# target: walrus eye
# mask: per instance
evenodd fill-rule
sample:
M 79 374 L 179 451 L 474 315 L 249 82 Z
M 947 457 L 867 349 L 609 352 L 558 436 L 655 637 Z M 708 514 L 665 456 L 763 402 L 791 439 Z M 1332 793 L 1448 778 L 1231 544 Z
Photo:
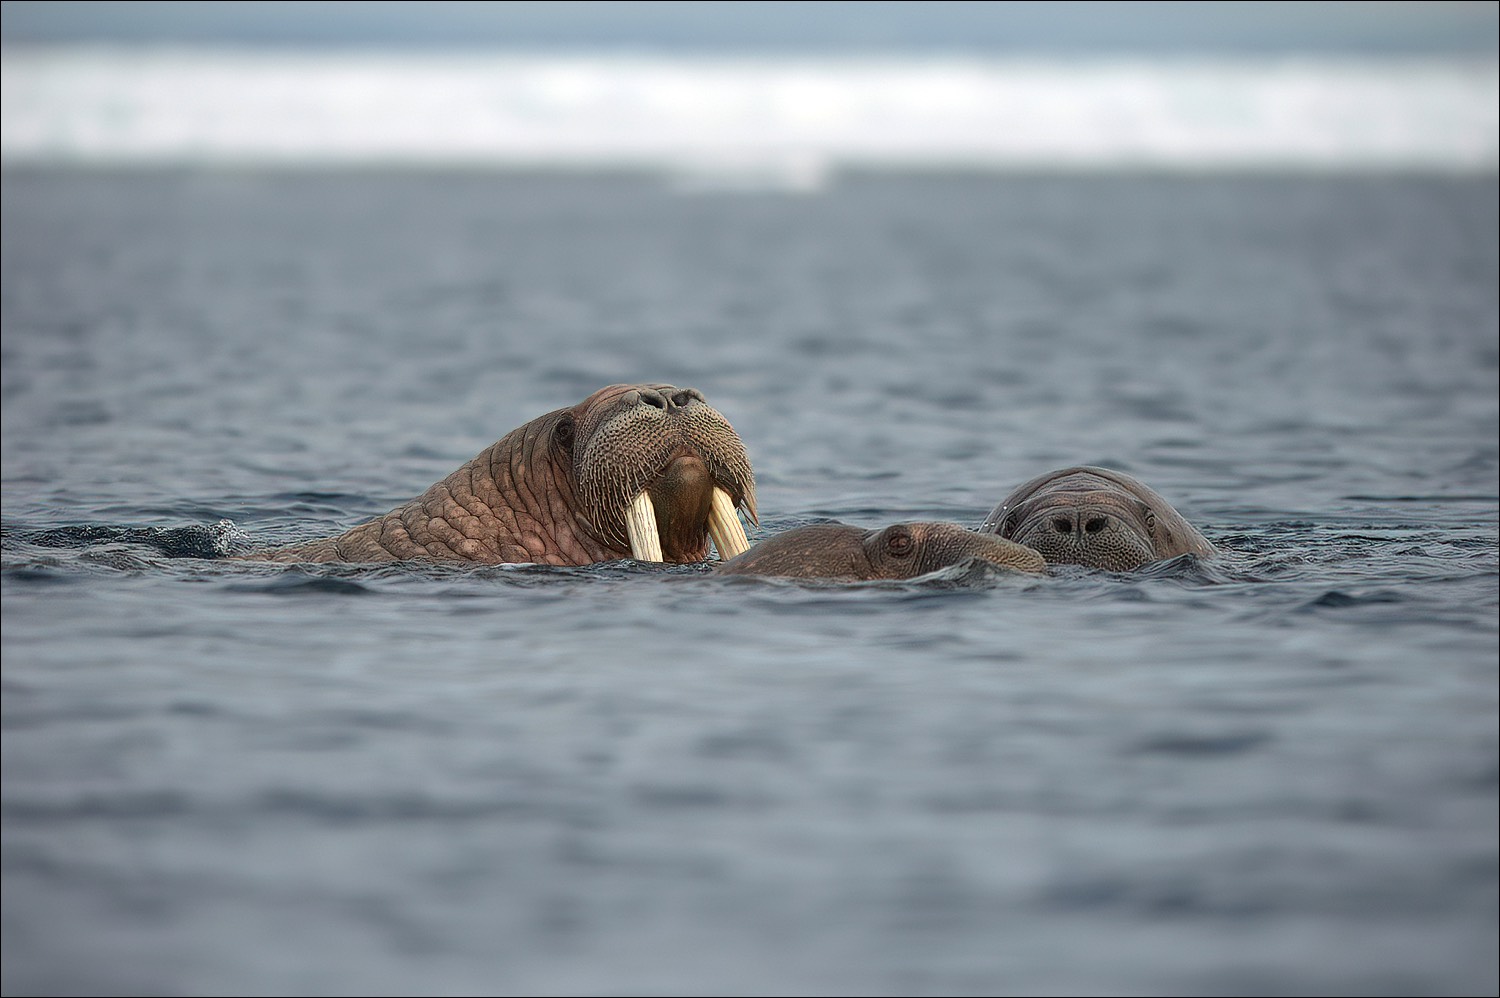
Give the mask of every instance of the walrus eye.
M 571 452 L 574 441 L 575 431 L 573 419 L 569 416 L 562 419 L 554 430 L 554 439 L 558 445 L 566 451 Z
M 909 555 L 914 547 L 913 537 L 905 531 L 896 531 L 889 535 L 886 542 L 887 551 L 893 556 L 902 557 Z

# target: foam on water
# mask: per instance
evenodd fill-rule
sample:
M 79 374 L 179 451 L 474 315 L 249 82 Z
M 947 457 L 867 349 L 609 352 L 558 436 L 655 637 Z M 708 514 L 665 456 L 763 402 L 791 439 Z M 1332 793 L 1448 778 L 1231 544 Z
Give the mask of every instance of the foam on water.
M 1496 63 L 1494 59 L 1062 61 L 961 58 L 737 58 L 617 56 L 541 57 L 501 53 L 326 53 L 235 50 L 78 48 L 8 48 L 3 65 L 3 157 L 5 162 L 433 164 L 665 168 L 684 173 L 687 186 L 816 188 L 827 171 L 841 167 L 1100 168 L 1435 168 L 1464 171 L 1495 169 L 1500 141 Z

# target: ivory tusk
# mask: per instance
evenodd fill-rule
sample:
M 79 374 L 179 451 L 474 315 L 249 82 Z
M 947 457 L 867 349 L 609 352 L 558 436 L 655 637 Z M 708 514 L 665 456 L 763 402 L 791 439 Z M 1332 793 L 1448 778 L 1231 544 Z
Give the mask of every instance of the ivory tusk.
M 626 526 L 632 557 L 640 561 L 660 562 L 664 561 L 656 518 L 652 501 L 646 491 L 641 491 L 632 502 L 626 512 Z
M 749 550 L 750 545 L 736 511 L 735 503 L 728 493 L 721 488 L 715 487 L 712 493 L 712 501 L 708 524 L 708 530 L 722 560 L 727 560 Z

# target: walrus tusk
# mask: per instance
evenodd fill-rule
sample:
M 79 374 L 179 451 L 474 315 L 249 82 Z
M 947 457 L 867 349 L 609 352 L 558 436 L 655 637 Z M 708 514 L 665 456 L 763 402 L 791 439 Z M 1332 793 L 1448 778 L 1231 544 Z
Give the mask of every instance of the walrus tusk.
M 626 526 L 632 557 L 640 561 L 662 562 L 664 560 L 653 503 L 647 492 L 641 491 L 632 502 L 626 512 Z
M 708 530 L 722 560 L 728 560 L 750 549 L 750 545 L 737 514 L 735 504 L 731 496 L 721 488 L 715 487 L 712 492 L 712 501 L 708 524 Z

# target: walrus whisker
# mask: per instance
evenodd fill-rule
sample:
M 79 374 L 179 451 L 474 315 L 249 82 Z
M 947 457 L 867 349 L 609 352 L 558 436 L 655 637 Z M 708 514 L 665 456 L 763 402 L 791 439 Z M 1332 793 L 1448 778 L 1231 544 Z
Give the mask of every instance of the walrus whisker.
M 723 489 L 716 486 L 712 491 L 708 530 L 722 560 L 728 560 L 750 549 L 749 542 L 738 516 L 734 499 Z
M 653 503 L 649 495 L 643 490 L 631 502 L 626 511 L 626 526 L 632 558 L 640 561 L 663 562 L 664 558 Z

